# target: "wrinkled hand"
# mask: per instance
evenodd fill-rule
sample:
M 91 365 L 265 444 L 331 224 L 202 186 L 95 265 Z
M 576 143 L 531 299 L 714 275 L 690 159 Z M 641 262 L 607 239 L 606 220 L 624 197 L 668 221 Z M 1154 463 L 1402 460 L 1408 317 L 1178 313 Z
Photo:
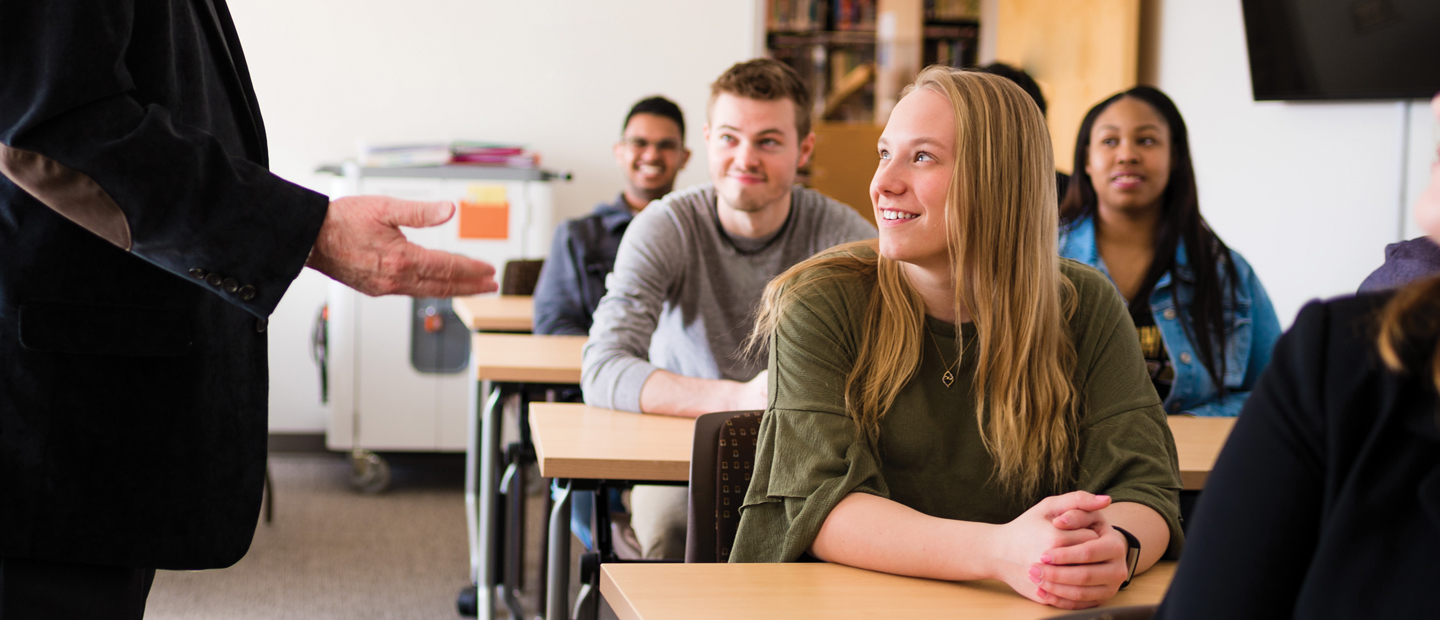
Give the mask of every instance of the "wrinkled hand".
M 1109 497 L 1078 491 L 1044 499 L 1012 521 L 1000 527 L 991 556 L 994 560 L 989 572 L 996 579 L 1003 581 L 1018 593 L 1034 601 L 1068 609 L 1077 609 L 1100 604 L 1096 602 L 1089 604 L 1059 596 L 1039 587 L 1031 573 L 1032 567 L 1054 563 L 1057 552 L 1091 543 L 1099 539 L 1101 534 L 1088 527 L 1069 527 L 1069 522 L 1060 522 L 1061 518 L 1077 520 L 1076 514 L 1093 514 L 1111 504 Z M 1053 562 L 1043 562 L 1048 556 Z M 1056 523 L 1065 523 L 1065 528 Z
M 1042 602 L 1066 609 L 1081 609 L 1098 605 L 1114 596 L 1129 574 L 1125 559 L 1128 547 L 1125 538 L 1105 521 L 1104 515 L 1098 511 L 1070 510 L 1056 517 L 1051 523 L 1058 529 L 1094 531 L 1097 537 L 1091 541 L 1047 551 L 1029 571 L 1031 579 L 1042 591 Z
M 417 202 L 378 196 L 356 196 L 338 199 L 330 204 L 313 249 L 306 265 L 367 295 L 405 295 L 419 297 L 449 297 L 484 293 L 497 290 L 494 267 L 486 263 L 451 253 L 423 248 L 408 241 L 399 230 L 400 226 L 419 228 L 437 226 L 449 220 L 455 214 L 455 204 L 448 202 Z

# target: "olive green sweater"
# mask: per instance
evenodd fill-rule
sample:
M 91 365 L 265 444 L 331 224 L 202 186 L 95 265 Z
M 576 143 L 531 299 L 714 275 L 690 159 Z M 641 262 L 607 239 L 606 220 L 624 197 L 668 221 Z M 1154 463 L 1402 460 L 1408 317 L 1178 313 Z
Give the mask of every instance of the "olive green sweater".
M 858 435 L 844 402 L 844 384 L 859 346 L 861 320 L 875 285 L 874 277 L 823 268 L 799 279 L 808 282 L 793 294 L 770 345 L 769 382 L 770 403 L 762 421 L 755 464 L 731 558 L 735 562 L 793 562 L 808 550 L 828 514 L 848 493 L 861 492 L 888 498 L 934 517 L 996 524 L 1009 522 L 1035 504 L 1040 497 L 1016 497 L 993 481 L 994 462 L 981 441 L 972 394 L 977 353 L 968 347 L 950 388 L 941 381 L 947 363 L 956 363 L 956 326 L 927 317 L 921 364 L 881 422 L 878 458 Z M 1170 525 L 1169 557 L 1178 554 L 1183 543 L 1178 506 L 1180 479 L 1175 446 L 1159 399 L 1148 377 L 1133 324 L 1112 284 L 1099 271 L 1062 258 L 1061 271 L 1074 283 L 1079 302 L 1069 325 L 1079 360 L 1073 377 L 1081 404 L 1079 462 L 1075 488 L 1111 496 L 1115 502 L 1136 502 L 1155 509 Z M 974 341 L 974 325 L 962 325 L 965 344 Z

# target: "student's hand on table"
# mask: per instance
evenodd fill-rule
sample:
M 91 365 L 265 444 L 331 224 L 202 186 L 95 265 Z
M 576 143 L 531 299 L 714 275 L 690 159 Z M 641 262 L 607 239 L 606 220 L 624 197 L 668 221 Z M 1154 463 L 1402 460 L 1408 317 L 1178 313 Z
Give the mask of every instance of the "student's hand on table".
M 378 196 L 356 196 L 343 198 L 331 202 L 306 265 L 367 295 L 405 295 L 419 297 L 450 297 L 491 292 L 497 290 L 494 267 L 486 263 L 451 253 L 423 248 L 407 240 L 398 227 L 403 226 L 416 228 L 437 226 L 449 220 L 455 213 L 455 203 L 410 201 Z
M 1099 511 L 1110 505 L 1110 498 L 1078 491 L 1063 495 L 1047 497 L 1012 521 L 1000 526 L 993 547 L 991 573 L 994 578 L 1003 581 L 1018 593 L 1034 601 L 1066 609 L 1081 609 L 1097 605 L 1105 599 L 1071 599 L 1041 588 L 1031 570 L 1041 565 L 1048 569 L 1058 569 L 1056 558 L 1060 550 L 1082 547 L 1096 542 L 1102 537 L 1097 528 L 1074 524 L 1088 523 L 1076 515 L 1083 514 L 1099 516 Z M 1070 571 L 1060 574 L 1063 584 L 1069 587 L 1074 576 Z M 1122 537 L 1121 560 L 1123 566 L 1124 547 Z M 1072 555 L 1059 556 L 1069 560 Z M 1125 579 L 1123 574 L 1116 587 Z M 1064 590 L 1070 594 L 1078 591 Z
M 1107 523 L 1100 511 L 1070 510 L 1054 518 L 1052 522 L 1055 527 L 1064 530 L 1087 530 L 1096 533 L 1095 539 L 1077 545 L 1061 547 L 1047 551 L 1030 570 L 1031 578 L 1043 593 L 1042 602 L 1065 609 L 1080 609 L 1101 604 L 1115 595 L 1128 576 L 1126 557 L 1128 546 L 1124 536 Z
M 768 370 L 760 372 L 756 377 L 749 381 L 741 384 L 737 396 L 736 405 L 731 409 L 735 411 L 766 409 L 768 405 Z

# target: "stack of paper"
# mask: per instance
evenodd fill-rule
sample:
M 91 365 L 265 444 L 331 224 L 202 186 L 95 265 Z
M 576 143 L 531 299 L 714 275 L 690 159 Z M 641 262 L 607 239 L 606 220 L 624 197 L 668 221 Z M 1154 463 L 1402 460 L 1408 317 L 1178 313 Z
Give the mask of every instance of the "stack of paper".
M 360 164 L 365 167 L 397 167 L 436 166 L 448 164 L 451 160 L 451 146 L 443 143 L 431 143 L 392 145 L 371 145 L 361 143 L 360 148 Z
M 523 145 L 503 144 L 465 141 L 457 141 L 452 148 L 453 153 L 452 162 L 458 164 L 472 164 L 522 168 L 535 168 L 539 162 L 539 154 L 527 152 Z
M 457 141 L 452 144 L 440 143 L 385 144 L 381 145 L 360 143 L 360 164 L 365 167 L 403 167 L 440 166 L 453 164 L 476 165 L 519 168 L 538 168 L 540 156 L 536 153 L 527 151 L 523 145 L 489 143 L 469 141 Z

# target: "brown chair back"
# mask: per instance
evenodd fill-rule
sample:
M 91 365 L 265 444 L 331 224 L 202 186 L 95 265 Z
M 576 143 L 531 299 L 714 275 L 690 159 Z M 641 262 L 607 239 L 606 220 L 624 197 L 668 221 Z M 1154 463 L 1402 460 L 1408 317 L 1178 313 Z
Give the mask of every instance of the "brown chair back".
M 510 260 L 505 263 L 500 290 L 501 295 L 517 295 L 528 296 L 534 293 L 544 261 L 543 259 L 528 259 L 526 260 Z
M 762 410 L 711 413 L 700 416 L 696 421 L 691 461 L 685 562 L 690 563 L 706 563 L 727 562 L 739 523 L 741 506 L 744 500 L 753 468 Z

